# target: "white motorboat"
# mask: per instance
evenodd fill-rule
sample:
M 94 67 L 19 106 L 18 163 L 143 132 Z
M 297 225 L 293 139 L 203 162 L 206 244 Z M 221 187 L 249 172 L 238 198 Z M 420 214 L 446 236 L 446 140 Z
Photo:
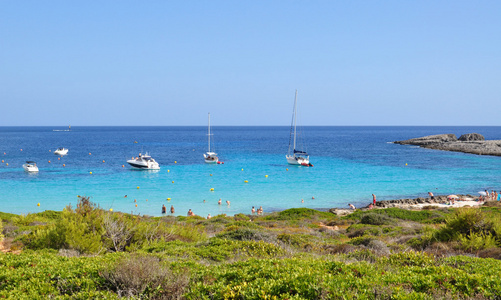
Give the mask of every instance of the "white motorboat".
M 26 161 L 26 163 L 22 165 L 23 169 L 27 172 L 38 172 L 39 170 L 37 166 L 36 162 L 32 161 Z
M 62 156 L 67 154 L 68 153 L 68 149 L 64 148 L 58 148 L 58 149 L 54 151 L 55 156 L 56 155 L 60 155 Z
M 306 151 L 296 149 L 297 139 L 298 135 L 297 130 L 297 91 L 296 89 L 295 96 L 293 114 L 289 142 L 289 148 L 288 153 L 286 156 L 287 162 L 292 165 L 313 166 L 309 161 L 309 156 Z M 292 139 L 292 144 L 290 143 Z
M 129 160 L 127 160 L 127 163 L 133 167 L 138 169 L 151 170 L 159 170 L 160 168 L 159 164 L 147 153 L 143 155 L 140 152 L 139 155 L 136 157 Z
M 204 155 L 205 163 L 213 164 L 218 163 L 219 160 L 216 152 L 211 152 L 211 136 L 210 117 L 210 112 L 208 115 L 208 153 L 207 151 Z

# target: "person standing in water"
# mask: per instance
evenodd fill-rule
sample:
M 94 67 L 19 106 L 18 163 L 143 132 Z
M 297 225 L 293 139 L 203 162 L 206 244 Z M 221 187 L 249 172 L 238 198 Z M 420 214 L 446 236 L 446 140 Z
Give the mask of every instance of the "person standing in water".
M 174 208 L 172 204 L 170 210 L 171 214 L 174 214 L 175 213 L 175 209 Z
M 165 214 L 166 212 L 166 208 L 164 204 L 162 206 L 162 214 Z

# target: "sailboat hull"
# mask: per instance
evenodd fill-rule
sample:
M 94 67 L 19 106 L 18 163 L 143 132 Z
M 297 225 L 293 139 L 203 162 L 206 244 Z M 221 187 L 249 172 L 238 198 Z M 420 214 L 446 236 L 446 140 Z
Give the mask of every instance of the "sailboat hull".
M 309 157 L 305 158 L 306 157 L 301 157 L 289 155 L 286 155 L 286 157 L 288 164 L 295 165 L 299 165 L 308 166 L 310 165 L 309 161 Z

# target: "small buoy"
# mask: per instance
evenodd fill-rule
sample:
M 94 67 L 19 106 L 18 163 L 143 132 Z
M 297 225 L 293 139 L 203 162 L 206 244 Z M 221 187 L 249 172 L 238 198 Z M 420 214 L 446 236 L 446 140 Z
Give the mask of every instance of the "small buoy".
M 177 164 L 177 161 L 173 162 L 176 164 Z
M 4 155 L 6 155 L 6 152 L 4 152 Z
M 124 168 L 124 165 L 121 166 Z
M 137 189 L 140 189 L 139 185 L 138 187 L 137 185 Z
M 65 167 L 65 164 L 63 164 L 63 167 Z
M 139 143 L 136 141 L 134 141 L 134 143 Z
M 80 198 L 80 195 L 77 195 L 77 198 Z
M 105 160 L 101 161 L 104 163 L 105 163 Z
M 266 179 L 268 176 L 269 175 L 265 175 Z
M 286 172 L 287 171 L 290 169 L 286 168 Z
M 58 159 L 59 160 L 60 160 L 59 156 Z
M 405 163 L 405 167 L 406 166 L 409 164 Z
M 6 167 L 7 166 L 10 164 L 6 163 Z
M 210 174 L 210 176 L 213 176 L 213 174 Z M 2 162 L 3 162 L 3 161 L 2 160 Z
M 111 208 L 108 210 L 111 212 L 113 212 L 113 209 Z
M 146 203 L 148 200 L 149 199 L 146 199 Z
M 167 172 L 170 172 L 170 170 L 167 170 Z
M 171 182 L 174 183 L 174 181 Z
M 136 207 L 139 205 L 135 204 L 135 208 Z
M 244 171 L 243 167 L 241 170 L 242 171 Z
M 92 172 L 88 172 L 91 174 L 92 174 Z
M 2 160 L 2 163 L 4 163 L 4 160 Z
M 51 152 L 51 150 L 48 151 Z
M 91 155 L 90 151 L 89 154 L 90 155 Z
M 49 163 L 51 163 L 50 159 L 48 162 Z
M 40 206 L 40 203 L 37 203 L 37 206 Z
M 214 188 L 211 188 L 210 191 L 214 191 Z
M 248 183 L 248 180 L 245 180 L 244 183 Z
M 20 149 L 20 151 L 23 151 L 23 149 Z
M 167 201 L 170 201 L 171 199 L 172 198 L 167 198 Z

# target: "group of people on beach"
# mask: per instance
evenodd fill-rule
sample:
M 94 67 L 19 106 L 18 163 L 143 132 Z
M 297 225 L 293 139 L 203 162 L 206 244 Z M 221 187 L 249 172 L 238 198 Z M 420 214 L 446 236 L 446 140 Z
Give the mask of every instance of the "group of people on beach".
M 256 210 L 254 206 L 252 206 L 251 213 L 253 214 L 257 213 L 257 215 L 259 215 L 263 214 L 263 209 L 261 205 L 257 210 Z M 166 206 L 163 203 L 162 207 L 161 212 L 162 210 L 162 214 L 166 214 L 167 210 Z M 191 210 L 193 209 L 189 209 L 187 215 L 188 216 L 195 216 L 195 213 Z M 172 214 L 176 213 L 175 212 L 173 205 L 171 205 L 170 212 Z M 221 197 L 218 201 L 218 205 L 222 205 L 222 201 Z M 229 200 L 226 200 L 226 203 L 229 207 L 231 203 Z M 210 213 L 209 213 L 207 217 L 207 219 L 211 219 L 212 217 Z M 206 203 L 206 201 L 204 198 L 203 202 Z
M 479 201 L 501 201 L 501 190 L 499 193 L 494 190 L 492 190 L 490 194 L 488 190 L 486 190 L 484 191 L 485 195 L 480 195 L 479 197 Z

